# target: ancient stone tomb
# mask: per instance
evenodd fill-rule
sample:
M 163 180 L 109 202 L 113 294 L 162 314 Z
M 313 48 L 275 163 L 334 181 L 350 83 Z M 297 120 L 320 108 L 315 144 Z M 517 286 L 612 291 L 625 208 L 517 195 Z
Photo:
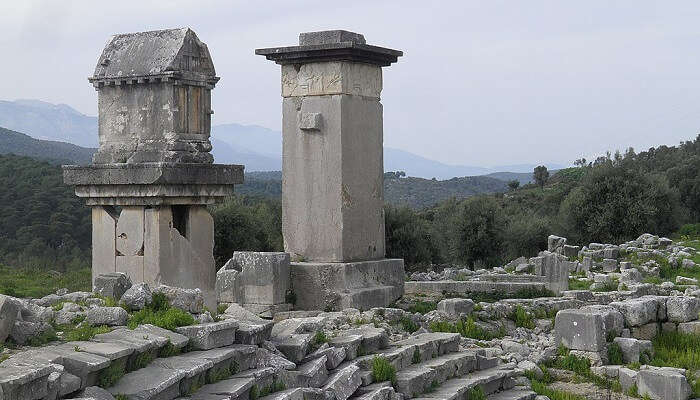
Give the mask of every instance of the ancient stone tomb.
M 206 207 L 232 194 L 234 184 L 243 182 L 243 165 L 214 165 L 210 141 L 211 91 L 218 80 L 206 44 L 200 41 L 192 30 L 187 28 L 114 35 L 103 51 L 90 81 L 98 92 L 99 126 L 99 148 L 90 166 L 64 166 L 64 179 L 92 209 L 93 277 L 110 272 L 125 272 L 133 281 L 202 289 L 208 307 L 215 307 L 215 269 L 213 255 L 213 220 Z

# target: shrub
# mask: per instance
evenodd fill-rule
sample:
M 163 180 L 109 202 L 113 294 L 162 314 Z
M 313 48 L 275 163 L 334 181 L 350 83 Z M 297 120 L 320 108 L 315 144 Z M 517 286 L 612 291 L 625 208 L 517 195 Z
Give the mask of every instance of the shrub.
M 404 331 L 411 333 L 416 332 L 419 328 L 418 324 L 417 324 L 410 318 L 404 315 L 399 319 L 399 323 Z
M 396 381 L 396 370 L 394 366 L 384 357 L 380 356 L 375 356 L 372 360 L 372 375 L 375 382 L 390 381 L 393 385 Z
M 148 307 L 135 313 L 129 318 L 128 325 L 129 329 L 134 329 L 140 325 L 147 324 L 151 324 L 166 329 L 174 331 L 176 328 L 195 324 L 195 320 L 192 315 L 178 308 L 172 307 L 165 310 L 156 311 Z
M 417 300 L 407 311 L 413 313 L 417 313 L 424 314 L 428 312 L 433 311 L 437 309 L 437 302 Z
M 516 308 L 510 316 L 510 319 L 514 321 L 516 326 L 531 329 L 535 329 L 535 324 L 533 316 L 528 312 L 520 305 L 517 305 Z
M 475 386 L 477 387 L 470 388 L 467 392 L 467 396 L 465 397 L 469 400 L 487 400 L 487 398 L 483 390 L 480 386 Z

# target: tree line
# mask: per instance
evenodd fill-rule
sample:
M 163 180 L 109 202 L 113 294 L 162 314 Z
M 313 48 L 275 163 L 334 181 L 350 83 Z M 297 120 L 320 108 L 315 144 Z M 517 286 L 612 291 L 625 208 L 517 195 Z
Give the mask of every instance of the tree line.
M 693 141 L 686 141 L 677 146 L 661 146 L 638 153 L 631 149 L 604 156 L 592 161 L 577 160 L 576 167 L 564 169 L 550 175 L 543 166 L 534 171 L 535 183 L 521 186 L 513 184 L 506 187 L 503 193 L 477 195 L 462 199 L 451 198 L 421 210 L 391 205 L 385 205 L 387 257 L 404 258 L 408 266 L 435 263 L 450 263 L 475 267 L 494 267 L 521 255 L 530 256 L 545 248 L 547 234 L 567 236 L 574 243 L 585 244 L 593 241 L 617 243 L 632 239 L 645 232 L 667 235 L 677 230 L 682 224 L 700 222 L 700 135 Z M 63 184 L 60 167 L 25 157 L 0 155 L 0 260 L 0 265 L 66 271 L 90 266 L 90 209 Z M 211 208 L 215 223 L 215 258 L 218 267 L 226 262 L 234 250 L 279 251 L 283 248 L 281 230 L 281 203 L 279 198 L 237 195 Z

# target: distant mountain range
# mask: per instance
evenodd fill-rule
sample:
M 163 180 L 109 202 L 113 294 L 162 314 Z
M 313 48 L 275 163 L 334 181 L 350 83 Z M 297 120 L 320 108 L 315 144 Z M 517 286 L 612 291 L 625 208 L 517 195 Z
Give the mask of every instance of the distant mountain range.
M 12 154 L 26 156 L 37 159 L 46 160 L 56 164 L 87 164 L 91 162 L 92 154 L 97 150 L 94 148 L 86 148 L 63 142 L 36 139 L 24 134 L 0 127 L 0 154 Z
M 96 148 L 98 143 L 97 128 L 97 117 L 87 116 L 64 104 L 53 104 L 37 100 L 17 100 L 15 101 L 0 101 L 0 127 L 23 133 L 37 139 L 65 142 L 88 148 Z M 246 171 L 279 171 L 281 167 L 281 132 L 254 125 L 242 125 L 233 123 L 212 126 L 212 135 L 213 153 L 216 162 L 242 164 L 246 166 Z M 504 180 L 517 179 L 523 183 L 530 181 L 534 164 L 494 166 L 490 168 L 459 165 L 450 165 L 433 160 L 402 150 L 384 147 L 384 163 L 385 171 L 404 171 L 409 176 L 441 180 L 464 176 L 487 175 Z M 562 165 L 546 164 L 549 169 L 560 169 Z M 510 177 L 505 179 L 507 173 L 519 173 Z

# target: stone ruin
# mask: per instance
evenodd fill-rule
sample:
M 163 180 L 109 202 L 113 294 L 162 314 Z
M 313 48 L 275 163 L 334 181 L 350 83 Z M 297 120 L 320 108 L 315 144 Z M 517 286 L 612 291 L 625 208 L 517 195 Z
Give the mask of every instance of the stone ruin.
M 660 280 L 660 262 L 692 269 L 700 252 L 684 243 L 648 234 L 623 244 L 570 245 L 564 237 L 549 236 L 547 250 L 531 258 L 520 257 L 501 267 L 475 271 L 457 266 L 405 276 L 402 260 L 385 260 L 381 178 L 382 158 L 381 68 L 396 61 L 401 52 L 367 45 L 362 35 L 344 31 L 301 33 L 299 46 L 255 51 L 282 65 L 283 125 L 283 231 L 286 253 L 236 252 L 214 279 L 212 219 L 205 207 L 231 194 L 234 185 L 242 182 L 243 166 L 215 165 L 209 152 L 210 92 L 218 80 L 206 47 L 189 28 L 114 36 L 107 45 L 92 78 L 100 99 L 100 148 L 90 166 L 64 166 L 64 178 L 93 210 L 93 292 L 59 291 L 39 299 L 21 299 L 0 295 L 0 344 L 10 339 L 15 345 L 0 349 L 0 400 L 121 400 L 125 399 L 192 400 L 403 400 L 413 398 L 455 400 L 548 400 L 532 390 L 530 378 L 573 375 L 556 364 L 545 371 L 540 367 L 557 359 L 560 345 L 572 356 L 589 359 L 591 375 L 619 383 L 620 389 L 658 400 L 688 400 L 698 378 L 685 369 L 649 366 L 655 336 L 668 332 L 700 334 L 700 286 L 695 278 L 678 276 L 674 282 L 650 283 Z M 194 322 L 166 328 L 145 323 L 127 328 L 136 312 L 150 308 L 157 294 Z M 574 380 L 555 384 L 591 399 L 609 399 L 609 389 Z M 54 329 L 101 329 L 84 338 L 70 339 L 62 332 L 39 348 L 31 343 Z M 591 283 L 590 290 L 569 290 L 569 281 Z M 504 297 L 491 301 L 474 301 L 477 295 L 498 293 Z M 623 365 L 612 365 L 610 348 L 617 347 Z M 519 296 L 525 290 L 543 297 Z
M 391 304 L 403 294 L 403 259 L 385 259 L 385 244 L 383 182 L 383 119 L 380 98 L 382 86 L 382 68 L 396 61 L 403 52 L 366 44 L 363 35 L 345 31 L 300 33 L 298 46 L 259 49 L 255 52 L 281 65 L 282 75 L 283 142 L 282 227 L 286 257 L 276 254 L 235 254 L 230 263 L 219 272 L 219 300 L 242 303 L 253 312 L 287 311 L 291 305 L 285 299 L 285 290 L 290 292 L 297 310 L 340 310 L 351 307 L 362 310 Z M 267 286 L 277 296 L 251 300 L 251 294 Z
M 220 201 L 232 194 L 234 185 L 243 183 L 243 166 L 212 164 L 214 157 L 210 154 L 211 92 L 218 80 L 207 46 L 189 28 L 115 35 L 108 42 L 100 57 L 93 76 L 89 80 L 98 92 L 99 148 L 90 166 L 63 166 L 65 183 L 74 186 L 76 195 L 85 199 L 92 210 L 92 261 L 93 281 L 98 275 L 119 272 L 127 274 L 133 282 L 146 282 L 152 285 L 162 284 L 202 290 L 208 306 L 212 309 L 216 308 L 213 224 L 207 205 Z

